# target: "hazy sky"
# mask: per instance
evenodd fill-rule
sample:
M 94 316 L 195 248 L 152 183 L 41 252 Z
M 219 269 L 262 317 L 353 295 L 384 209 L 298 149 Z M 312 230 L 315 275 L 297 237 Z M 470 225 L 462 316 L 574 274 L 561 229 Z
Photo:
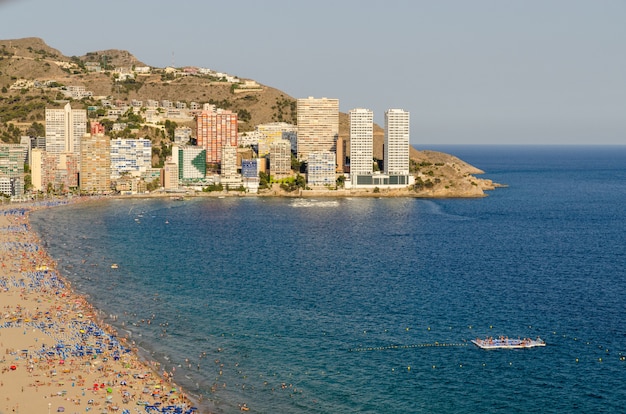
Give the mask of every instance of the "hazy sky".
M 113 48 L 127 50 L 149 66 L 201 66 L 247 78 L 282 90 L 295 98 L 312 96 L 338 98 L 342 112 L 358 107 L 373 109 L 376 123 L 383 124 L 385 109 L 400 108 L 411 111 L 411 142 L 419 148 L 431 144 L 626 144 L 626 0 L 320 0 L 310 1 L 288 0 L 187 1 L 137 0 L 78 1 L 72 0 L 0 0 L 0 40 L 37 36 L 64 54 L 82 56 L 88 52 Z

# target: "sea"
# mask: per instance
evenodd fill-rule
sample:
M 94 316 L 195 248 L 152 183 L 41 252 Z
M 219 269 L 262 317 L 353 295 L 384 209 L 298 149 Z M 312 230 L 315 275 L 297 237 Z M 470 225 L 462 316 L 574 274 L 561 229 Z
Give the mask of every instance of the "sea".
M 626 146 L 436 146 L 426 148 L 450 153 L 485 171 L 484 177 L 506 186 L 474 199 L 367 198 L 283 198 L 243 197 L 172 199 L 108 199 L 41 210 L 32 214 L 31 221 L 60 270 L 78 292 L 84 294 L 110 324 L 136 344 L 143 356 L 155 362 L 194 398 L 201 412 L 236 413 L 245 404 L 253 413 L 441 413 L 502 412 L 511 413 L 624 412 L 626 394 Z M 483 350 L 470 343 L 473 338 L 543 338 L 546 347 L 516 350 Z

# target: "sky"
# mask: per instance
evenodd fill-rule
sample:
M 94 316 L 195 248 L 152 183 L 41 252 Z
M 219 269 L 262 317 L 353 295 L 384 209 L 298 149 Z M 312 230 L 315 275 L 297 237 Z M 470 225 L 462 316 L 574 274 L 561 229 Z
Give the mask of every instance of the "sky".
M 67 56 L 81 56 L 89 52 L 108 49 L 126 49 L 145 64 L 157 67 L 203 66 L 280 89 L 294 98 L 319 97 L 338 98 L 342 113 L 358 107 L 372 109 L 376 123 L 383 126 L 385 110 L 397 107 L 411 112 L 411 144 L 422 150 L 430 145 L 487 144 L 626 144 L 626 0 L 276 0 L 201 1 L 111 0 L 100 2 L 69 0 L 0 0 L 0 40 L 37 36 Z

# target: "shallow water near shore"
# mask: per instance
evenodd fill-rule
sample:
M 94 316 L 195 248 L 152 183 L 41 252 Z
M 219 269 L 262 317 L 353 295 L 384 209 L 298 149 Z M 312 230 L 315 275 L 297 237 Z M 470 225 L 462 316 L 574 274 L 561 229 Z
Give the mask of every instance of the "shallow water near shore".
M 486 147 L 440 148 L 486 171 L 485 177 L 510 186 L 490 192 L 488 198 L 463 200 L 379 199 L 364 198 L 312 199 L 239 198 L 175 200 L 106 200 L 33 212 L 31 221 L 64 276 L 102 312 L 121 335 L 127 335 L 192 394 L 203 395 L 199 407 L 215 413 L 235 413 L 244 402 L 255 412 L 329 413 L 338 412 L 519 412 L 620 411 L 626 396 L 622 383 L 626 370 L 626 328 L 622 322 L 626 299 L 626 147 Z M 484 351 L 469 343 L 470 338 L 499 336 L 544 338 L 546 348 Z

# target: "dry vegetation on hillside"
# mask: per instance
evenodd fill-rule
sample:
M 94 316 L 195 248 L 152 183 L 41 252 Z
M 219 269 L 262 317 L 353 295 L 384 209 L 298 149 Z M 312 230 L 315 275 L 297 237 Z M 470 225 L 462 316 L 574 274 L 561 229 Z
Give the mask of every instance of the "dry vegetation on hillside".
M 39 129 L 44 121 L 44 108 L 61 107 L 66 102 L 57 89 L 32 87 L 12 88 L 18 81 L 54 81 L 56 85 L 73 86 L 83 86 L 94 94 L 94 98 L 71 103 L 73 107 L 99 106 L 99 96 L 129 102 L 133 99 L 144 100 L 148 99 L 203 103 L 208 102 L 241 114 L 240 131 L 250 131 L 258 124 L 279 121 L 296 123 L 295 99 L 276 89 L 262 84 L 262 91 L 249 91 L 234 94 L 231 83 L 222 82 L 208 76 L 193 76 L 175 77 L 168 74 L 165 69 L 153 68 L 152 73 L 138 76 L 131 82 L 116 82 L 112 69 L 118 67 L 147 66 L 128 52 L 121 50 L 111 50 L 91 52 L 81 57 L 67 57 L 37 37 L 0 41 L 0 136 L 4 142 L 17 142 L 20 136 L 30 134 Z M 426 183 L 419 191 L 428 196 L 482 196 L 484 189 L 494 188 L 492 182 L 472 177 L 481 171 L 450 155 L 428 151 L 418 151 L 412 148 L 410 155 L 418 175 L 423 177 Z M 374 143 L 374 158 L 383 159 L 383 129 L 375 124 Z M 340 137 L 344 138 L 349 149 L 349 123 L 347 114 L 340 113 Z M 153 129 L 141 129 L 142 136 L 149 136 L 158 147 L 164 138 L 163 132 Z M 87 62 L 100 62 L 107 69 L 100 73 L 88 72 L 83 65 Z

